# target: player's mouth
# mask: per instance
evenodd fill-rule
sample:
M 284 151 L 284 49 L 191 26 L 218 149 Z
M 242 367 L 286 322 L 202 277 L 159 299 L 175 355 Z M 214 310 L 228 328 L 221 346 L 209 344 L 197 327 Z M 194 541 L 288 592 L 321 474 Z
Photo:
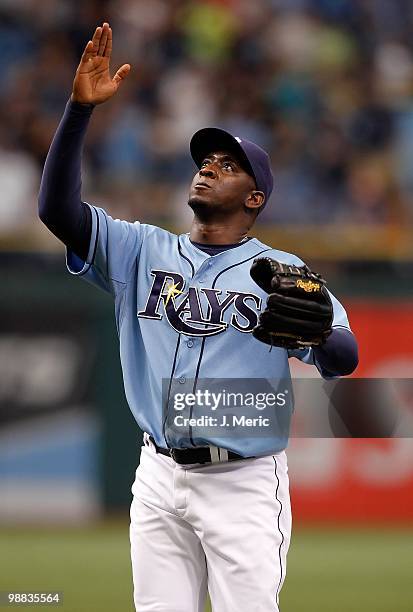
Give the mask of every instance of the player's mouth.
M 195 189 L 210 189 L 211 187 L 211 186 L 204 182 L 199 182 L 195 184 Z

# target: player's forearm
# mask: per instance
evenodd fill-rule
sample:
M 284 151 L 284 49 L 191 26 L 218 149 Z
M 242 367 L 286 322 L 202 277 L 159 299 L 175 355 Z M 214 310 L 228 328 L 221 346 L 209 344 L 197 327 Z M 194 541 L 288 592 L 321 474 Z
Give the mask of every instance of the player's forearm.
M 50 230 L 72 250 L 85 260 L 89 245 L 91 229 L 90 209 L 81 200 L 81 158 L 83 145 L 93 106 L 69 102 L 52 142 L 46 161 L 42 177 L 39 196 L 39 214 L 40 218 Z
M 355 337 L 349 330 L 342 328 L 334 328 L 332 332 L 323 345 L 314 348 L 314 357 L 317 364 L 323 375 L 328 376 L 343 376 L 351 374 L 358 365 L 358 345 Z

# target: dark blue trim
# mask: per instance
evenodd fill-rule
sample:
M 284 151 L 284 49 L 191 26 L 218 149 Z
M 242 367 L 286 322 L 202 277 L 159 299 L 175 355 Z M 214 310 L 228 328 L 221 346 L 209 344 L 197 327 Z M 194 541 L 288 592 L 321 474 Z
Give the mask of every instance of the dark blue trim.
M 179 236 L 177 237 L 178 241 L 178 251 L 182 258 L 186 260 L 190 265 L 191 269 L 191 278 L 193 278 L 195 274 L 195 269 L 193 264 L 191 260 L 185 255 L 183 253 L 181 248 Z
M 162 429 L 162 433 L 165 440 L 166 446 L 168 448 L 170 448 L 168 443 L 166 439 L 165 431 L 166 423 L 168 415 L 169 407 L 169 402 L 171 390 L 172 381 L 175 369 L 179 346 L 180 344 L 181 334 L 179 334 L 178 337 L 174 356 L 171 374 L 170 376 L 168 389 L 168 393 L 165 405 L 165 416 L 163 422 Z
M 167 448 L 169 448 L 168 441 L 167 443 L 165 432 L 166 423 L 168 415 L 170 395 L 173 376 L 175 370 L 178 351 L 180 345 L 181 333 L 178 336 L 171 373 L 169 381 L 168 392 L 165 407 L 165 414 L 162 431 L 165 441 Z M 195 273 L 195 269 L 193 264 L 191 260 L 182 253 L 179 236 L 177 236 L 178 251 L 182 258 L 186 260 L 189 264 L 191 268 L 191 277 L 192 279 Z
M 206 337 L 204 336 L 202 340 L 200 355 L 198 359 L 197 367 L 196 371 L 195 376 L 192 393 L 194 394 L 196 389 L 197 382 L 199 374 L 200 367 L 203 355 L 205 344 Z M 189 433 L 190 439 L 192 446 L 195 446 L 192 435 L 192 426 L 189 426 Z M 189 418 L 192 418 L 193 407 L 191 405 L 190 410 Z
M 215 284 L 218 279 L 222 274 L 231 269 L 248 261 L 260 255 L 264 252 L 271 250 L 274 250 L 271 248 L 266 248 L 268 249 L 264 249 L 250 257 L 237 263 L 230 266 L 229 266 L 218 273 L 218 274 L 215 278 L 212 285 L 212 288 L 215 288 Z
M 221 245 L 211 245 L 203 243 L 194 242 L 189 238 L 190 241 L 193 246 L 210 256 L 214 256 L 221 253 L 235 248 L 239 248 L 245 245 L 252 238 L 248 236 L 247 240 L 240 242 L 231 244 Z
M 97 226 L 96 230 L 96 234 L 95 245 L 93 254 L 92 259 L 89 265 L 93 265 L 95 259 L 99 237 L 100 223 L 99 215 L 95 207 L 93 205 L 93 209 L 96 215 Z
M 88 267 L 82 272 L 78 274 L 78 276 L 82 276 L 86 274 L 90 269 L 94 262 L 96 254 L 98 243 L 100 227 L 100 224 L 99 215 L 97 211 L 94 206 L 90 206 L 94 212 L 96 216 L 96 234 L 94 248 L 92 257 L 91 262 L 85 262 L 88 263 Z
M 278 497 L 278 493 L 280 482 L 277 472 L 277 463 L 276 458 L 274 455 L 273 457 L 275 468 L 275 476 L 277 480 L 277 484 L 275 494 L 275 498 L 280 505 L 280 509 L 277 518 L 277 522 L 278 530 L 281 535 L 281 541 L 278 550 L 279 559 L 280 567 L 280 577 L 276 592 L 276 602 L 278 607 L 279 593 L 283 578 L 283 571 L 281 551 L 285 538 L 280 526 L 280 521 L 281 513 L 283 508 L 281 500 Z

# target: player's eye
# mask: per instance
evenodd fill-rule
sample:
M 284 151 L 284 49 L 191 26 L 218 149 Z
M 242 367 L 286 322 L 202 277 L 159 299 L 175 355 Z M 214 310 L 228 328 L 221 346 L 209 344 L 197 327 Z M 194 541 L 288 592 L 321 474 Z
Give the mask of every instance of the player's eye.
M 209 164 L 210 162 L 210 160 L 209 159 L 205 159 L 202 163 L 200 167 L 202 168 Z
M 228 169 L 232 171 L 233 169 L 234 171 L 234 166 L 231 161 L 226 161 L 223 163 L 223 167 L 228 170 Z

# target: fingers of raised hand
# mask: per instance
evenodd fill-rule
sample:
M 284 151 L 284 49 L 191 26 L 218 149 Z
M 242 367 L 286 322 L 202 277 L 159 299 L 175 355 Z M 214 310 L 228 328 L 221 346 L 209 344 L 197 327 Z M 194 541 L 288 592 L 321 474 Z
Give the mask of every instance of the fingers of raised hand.
M 102 25 L 98 48 L 98 53 L 96 53 L 100 56 L 104 56 L 108 57 L 107 48 L 107 44 L 109 39 L 109 35 L 110 29 L 109 24 L 106 22 Z
M 98 54 L 100 42 L 102 36 L 102 32 L 103 28 L 99 26 L 99 27 L 96 28 L 92 38 L 93 47 L 92 48 L 92 56 L 96 56 Z
M 81 62 L 87 62 L 92 56 L 93 58 L 93 43 L 90 39 L 86 45 L 84 51 L 82 55 Z
M 117 85 L 119 85 L 122 81 L 128 74 L 130 70 L 131 66 L 129 64 L 125 64 L 120 67 L 116 73 L 113 78 L 113 82 Z
M 99 48 L 99 43 L 102 33 L 102 27 L 97 27 L 93 35 L 92 40 L 89 40 L 86 46 L 82 55 L 81 61 L 82 63 L 86 62 L 96 56 L 98 52 Z
M 112 47 L 112 31 L 108 23 L 106 22 L 101 26 L 97 27 L 93 35 L 92 40 L 88 41 L 83 53 L 81 60 L 83 62 L 87 62 L 95 57 L 100 56 L 110 58 Z
M 110 58 L 112 49 L 112 30 L 109 26 L 108 31 L 108 32 L 106 44 L 104 51 L 104 56 Z

